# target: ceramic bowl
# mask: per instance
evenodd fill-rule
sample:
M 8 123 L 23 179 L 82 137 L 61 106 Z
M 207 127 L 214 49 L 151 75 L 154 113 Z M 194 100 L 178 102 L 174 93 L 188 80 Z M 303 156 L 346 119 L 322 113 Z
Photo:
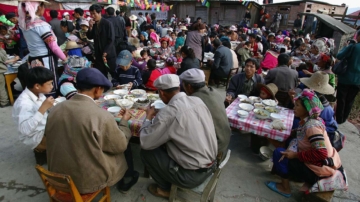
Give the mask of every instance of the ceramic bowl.
M 240 99 L 240 102 L 242 103 L 253 104 L 253 101 L 251 99 L 247 98 L 244 98 Z
M 108 102 L 109 105 L 115 105 L 115 100 L 120 99 L 121 99 L 121 96 L 117 95 L 107 95 L 103 98 Z
M 264 109 L 265 107 L 266 106 L 261 103 L 254 103 L 254 107 L 257 109 Z
M 267 111 L 271 113 L 279 113 L 280 111 L 281 110 L 275 107 L 266 106 L 265 109 Z
M 115 90 L 112 92 L 116 95 L 118 95 L 122 97 L 128 94 L 130 92 L 128 90 L 122 89 L 118 89 L 120 90 Z
M 250 104 L 244 103 L 240 103 L 242 104 L 239 104 L 240 109 L 247 111 L 248 111 L 248 112 L 253 110 L 255 108 Z
M 246 95 L 240 94 L 238 96 L 239 99 L 244 99 L 248 98 Z
M 134 102 L 130 100 L 126 99 L 117 99 L 116 102 L 116 104 L 122 108 L 129 109 L 134 105 Z
M 60 103 L 66 100 L 66 98 L 64 97 L 59 97 L 55 99 L 54 106 L 59 103 Z
M 249 114 L 250 113 L 244 110 L 238 110 L 237 113 L 241 118 L 247 117 Z
M 270 157 L 271 159 L 273 155 L 273 151 L 270 148 L 266 146 L 262 146 L 260 149 L 259 156 L 265 161 L 270 159 Z
M 147 98 L 151 101 L 161 100 L 160 99 L 159 94 L 147 94 Z
M 164 101 L 159 100 L 156 100 L 155 102 L 150 105 L 153 107 L 155 107 L 156 110 L 159 110 L 165 107 L 166 107 L 166 104 L 162 102 Z
M 278 103 L 274 100 L 268 99 L 264 100 L 261 100 L 263 101 L 261 102 L 267 106 L 269 106 L 273 107 L 277 106 Z
M 261 103 L 262 101 L 263 100 L 259 97 L 254 96 L 250 96 L 249 99 L 253 101 L 253 103 Z
M 285 118 L 283 115 L 275 113 L 271 113 L 270 116 L 270 117 L 273 121 L 278 120 L 286 119 Z
M 263 109 L 254 109 L 254 114 L 256 118 L 261 119 L 268 119 L 270 117 L 270 113 L 267 111 Z
M 144 90 L 139 89 L 135 89 L 135 90 L 130 91 L 132 95 L 133 95 L 137 98 L 144 97 L 142 96 L 146 95 L 146 91 Z
M 106 110 L 109 112 L 115 117 L 117 117 L 121 109 L 120 107 L 116 106 L 112 107 L 110 107 Z
M 139 108 L 145 108 L 150 104 L 150 100 L 146 98 L 135 98 L 134 101 L 134 107 Z

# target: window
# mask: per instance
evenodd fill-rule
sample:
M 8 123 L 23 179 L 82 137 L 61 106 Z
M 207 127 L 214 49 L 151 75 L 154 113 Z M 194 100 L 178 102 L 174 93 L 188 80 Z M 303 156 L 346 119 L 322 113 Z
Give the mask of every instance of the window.
M 335 5 L 332 9 L 333 10 L 335 11 L 336 9 Z
M 312 4 L 307 4 L 307 8 L 311 8 L 312 6 Z
M 288 23 L 288 18 L 289 14 L 282 14 L 281 25 L 286 26 Z

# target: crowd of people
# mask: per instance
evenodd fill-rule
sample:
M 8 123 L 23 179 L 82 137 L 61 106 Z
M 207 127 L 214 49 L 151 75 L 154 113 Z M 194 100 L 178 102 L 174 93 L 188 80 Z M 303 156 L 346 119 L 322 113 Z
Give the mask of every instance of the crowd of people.
M 127 122 L 131 117 L 129 110 L 120 110 L 121 122 L 117 125 L 112 115 L 98 107 L 95 101 L 111 88 L 122 88 L 127 83 L 130 89 L 142 89 L 159 92 L 161 100 L 168 106 L 158 112 L 151 106 L 146 111 L 146 118 L 140 129 L 141 158 L 156 184 L 148 187 L 149 192 L 160 197 L 169 197 L 171 184 L 192 189 L 201 184 L 224 158 L 230 139 L 231 130 L 225 110 L 240 94 L 276 100 L 281 107 L 294 109 L 295 117 L 293 127 L 295 133 L 283 144 L 274 143 L 279 148 L 274 151 L 274 172 L 282 178 L 281 183 L 265 183 L 269 188 L 286 197 L 290 196 L 289 178 L 294 177 L 301 179 L 311 186 L 320 180 L 339 172 L 345 177 L 344 170 L 337 152 L 333 147 L 339 133 L 338 126 L 347 120 L 354 100 L 360 89 L 360 62 L 357 56 L 360 52 L 360 30 L 338 54 L 334 54 L 334 40 L 318 36 L 314 33 L 303 33 L 301 26 L 290 30 L 279 30 L 278 15 L 270 28 L 253 26 L 249 28 L 250 11 L 246 12 L 244 20 L 240 25 L 222 26 L 217 24 L 209 25 L 198 18 L 193 23 L 188 15 L 181 21 L 174 14 L 169 22 L 156 19 L 156 14 L 140 13 L 128 17 L 126 13 L 108 7 L 102 15 L 102 7 L 96 4 L 92 5 L 86 13 L 80 8 L 76 8 L 72 17 L 66 12 L 59 21 L 57 10 L 50 11 L 52 19 L 48 24 L 43 17 L 46 2 L 42 0 L 34 1 L 20 0 L 17 13 L 6 13 L 7 21 L 0 26 L 0 73 L 7 71 L 7 65 L 21 58 L 28 61 L 19 67 L 18 76 L 24 89 L 14 104 L 13 117 L 20 133 L 20 140 L 34 150 L 36 162 L 41 165 L 47 162 L 49 170 L 57 173 L 70 174 L 81 194 L 92 193 L 102 187 L 116 185 L 120 191 L 125 194 L 138 180 L 139 174 L 134 168 L 129 140 L 131 135 Z M 214 88 L 206 86 L 207 79 L 201 67 L 211 69 L 210 84 L 215 83 L 229 75 L 231 69 L 238 68 L 243 70 L 230 79 L 225 100 Z M 337 59 L 348 59 L 346 74 L 336 75 L 331 71 Z M 8 106 L 6 89 L 0 89 L 0 103 L 2 107 Z M 68 101 L 53 107 L 57 96 L 64 96 Z M 294 67 L 293 57 L 301 59 L 301 65 Z M 205 53 L 213 53 L 214 58 L 205 60 Z M 1 73 L 0 84 L 4 88 L 4 79 Z M 337 103 L 336 112 L 329 103 Z M 7 55 L 17 55 L 14 59 L 8 60 Z M 289 149 L 295 140 L 296 150 Z M 265 23 L 269 15 L 259 20 Z M 58 66 L 64 66 L 60 73 Z

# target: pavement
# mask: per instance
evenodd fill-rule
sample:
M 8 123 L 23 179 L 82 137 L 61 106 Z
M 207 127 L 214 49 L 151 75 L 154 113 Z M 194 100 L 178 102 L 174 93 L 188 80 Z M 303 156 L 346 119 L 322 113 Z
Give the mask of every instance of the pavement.
M 302 193 L 298 191 L 302 184 L 296 183 L 291 183 L 292 189 L 292 196 L 287 199 L 269 190 L 264 184 L 267 181 L 279 181 L 278 177 L 270 174 L 272 163 L 270 160 L 264 161 L 258 156 L 252 153 L 250 149 L 250 135 L 246 133 L 241 133 L 237 131 L 233 131 L 229 147 L 231 151 L 231 156 L 228 164 L 224 167 L 217 186 L 215 198 L 215 202 L 236 202 L 240 201 L 251 202 L 280 201 L 307 201 Z M 17 129 L 11 117 L 12 107 L 0 109 L 0 168 L 1 172 L 0 177 L 0 202 L 7 201 L 41 202 L 50 201 L 42 182 L 35 169 L 35 160 L 34 155 L 31 149 L 19 141 Z M 347 174 L 349 185 L 348 191 L 335 191 L 332 201 L 337 202 L 351 202 L 360 201 L 360 176 L 359 172 L 360 164 L 360 133 L 351 123 L 347 122 L 340 125 L 340 129 L 347 137 L 345 147 L 340 153 L 341 159 Z M 132 148 L 134 159 L 135 169 L 142 174 L 137 184 L 126 194 L 122 194 L 117 191 L 115 187 L 111 187 L 111 201 L 132 202 L 161 202 L 166 200 L 152 196 L 147 190 L 148 185 L 155 182 L 151 179 L 143 177 L 144 168 L 139 156 L 140 150 L 139 145 L 133 144 Z

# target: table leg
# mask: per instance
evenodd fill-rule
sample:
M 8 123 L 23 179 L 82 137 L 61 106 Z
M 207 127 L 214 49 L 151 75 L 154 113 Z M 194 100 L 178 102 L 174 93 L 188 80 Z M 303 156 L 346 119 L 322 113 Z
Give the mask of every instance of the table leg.
M 9 74 L 6 74 L 4 75 L 5 77 L 6 84 L 9 98 L 11 106 L 12 105 L 14 104 L 14 100 L 13 93 L 11 88 L 11 84 L 17 77 L 17 73 L 13 73 Z

